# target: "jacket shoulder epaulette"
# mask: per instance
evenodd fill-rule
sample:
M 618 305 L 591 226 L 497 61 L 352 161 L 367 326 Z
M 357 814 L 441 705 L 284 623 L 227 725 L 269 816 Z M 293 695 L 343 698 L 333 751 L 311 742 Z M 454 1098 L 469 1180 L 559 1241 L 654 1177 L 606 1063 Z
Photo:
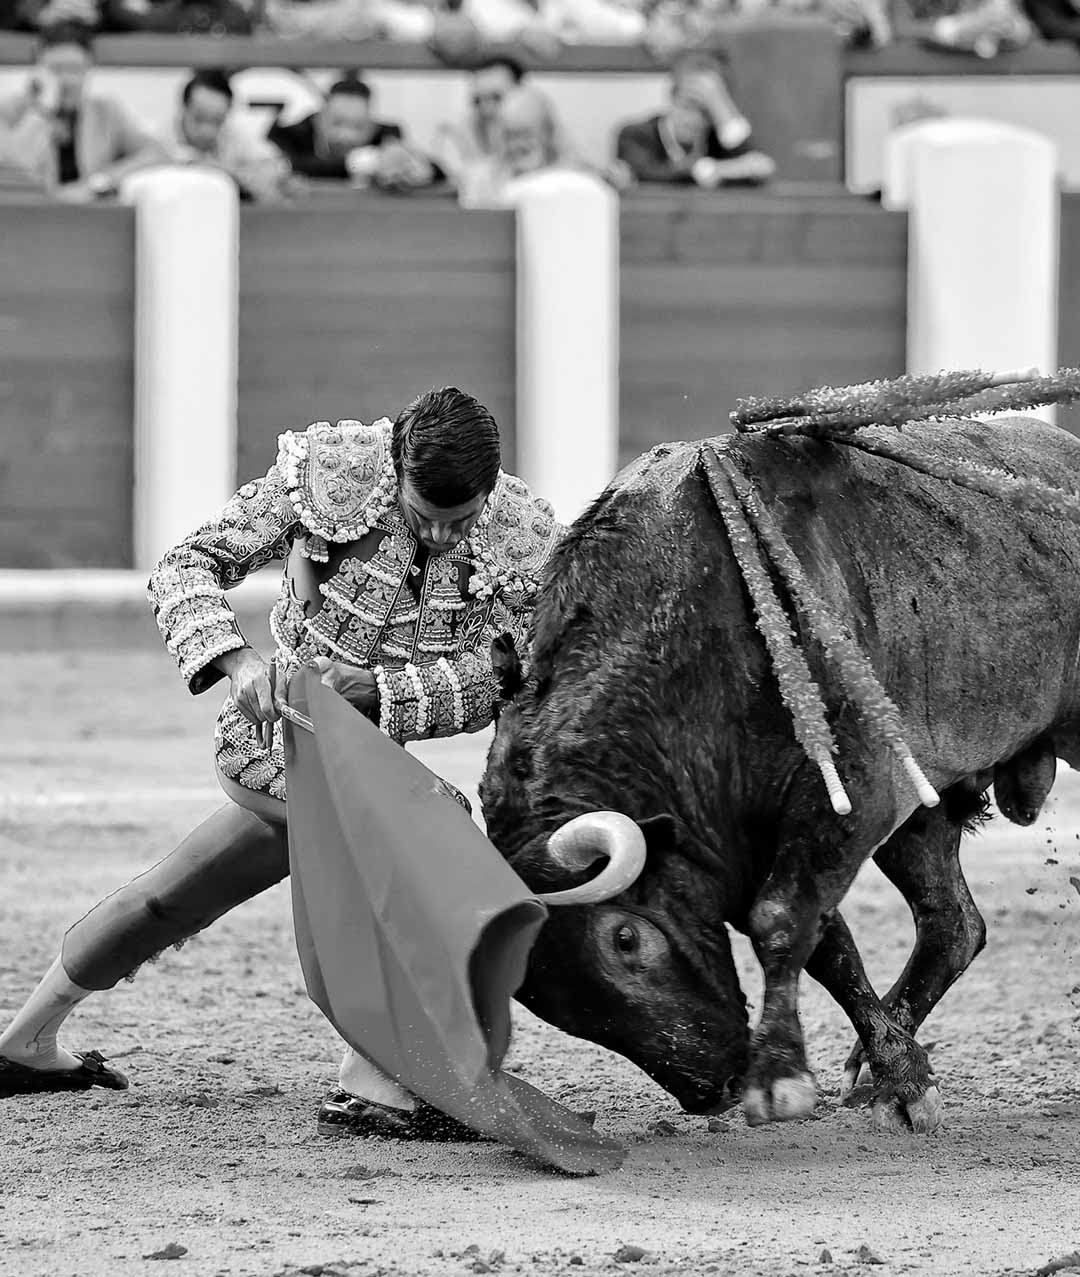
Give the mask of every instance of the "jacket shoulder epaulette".
M 345 543 L 359 539 L 369 530 L 368 513 L 384 508 L 387 489 L 395 483 L 390 449 L 391 423 L 386 417 L 367 426 L 358 421 L 316 422 L 303 431 L 288 431 L 279 436 L 278 466 L 290 501 L 300 522 L 310 533 L 331 542 Z
M 533 591 L 548 559 L 566 529 L 556 520 L 551 503 L 533 495 L 523 481 L 515 476 L 502 473 L 496 485 L 481 533 L 481 555 L 493 584 L 497 583 L 515 590 Z

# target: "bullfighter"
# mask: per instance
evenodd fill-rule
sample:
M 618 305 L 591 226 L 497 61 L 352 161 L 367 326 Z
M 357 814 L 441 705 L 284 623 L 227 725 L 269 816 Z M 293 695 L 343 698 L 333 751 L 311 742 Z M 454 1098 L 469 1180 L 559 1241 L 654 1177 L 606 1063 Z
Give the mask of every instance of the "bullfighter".
M 69 1013 L 92 992 L 108 989 L 160 952 L 183 941 L 289 874 L 285 778 L 278 697 L 296 669 L 315 663 L 326 681 L 399 744 L 484 729 L 492 720 L 500 693 L 491 644 L 508 635 L 521 645 L 541 570 L 563 532 L 550 506 L 501 469 L 499 430 L 488 409 L 457 388 L 425 392 L 391 421 L 321 423 L 280 436 L 277 460 L 264 477 L 243 485 L 221 513 L 164 555 L 149 580 L 149 595 L 162 636 L 191 692 L 198 695 L 226 677 L 231 687 L 217 720 L 215 742 L 218 778 L 230 799 L 162 861 L 109 896 L 69 929 L 52 967 L 0 1037 L 0 1095 L 127 1087 L 127 1080 L 97 1052 L 72 1053 L 57 1043 L 57 1032 Z M 467 1130 L 411 1095 L 356 1052 L 346 1050 L 338 1089 L 322 1101 L 319 1130 L 407 1138 L 463 1138 Z M 225 597 L 228 589 L 274 560 L 287 560 L 282 587 L 269 619 L 276 653 L 270 663 L 247 642 Z

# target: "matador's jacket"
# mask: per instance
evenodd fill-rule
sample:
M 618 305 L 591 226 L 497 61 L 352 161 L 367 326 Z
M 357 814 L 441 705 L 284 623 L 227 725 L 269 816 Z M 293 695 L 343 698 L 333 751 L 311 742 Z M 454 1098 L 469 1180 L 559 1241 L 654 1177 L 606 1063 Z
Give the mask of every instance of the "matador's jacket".
M 391 422 L 387 418 L 366 426 L 356 421 L 323 422 L 280 436 L 278 459 L 265 476 L 241 487 L 218 518 L 206 523 L 163 557 L 149 580 L 149 596 L 164 639 L 192 693 L 203 692 L 223 677 L 214 659 L 247 644 L 224 592 L 273 560 L 288 560 L 281 590 L 270 617 L 279 681 L 319 654 L 373 671 L 380 694 L 379 727 L 398 743 L 480 730 L 492 721 L 499 691 L 491 660 L 492 640 L 509 633 L 521 648 L 542 569 L 562 533 L 549 505 L 531 495 L 523 481 L 502 472 L 471 534 L 446 554 L 426 556 L 401 517 L 390 449 Z M 218 718 L 215 736 L 217 765 L 224 776 L 255 792 L 285 799 L 285 768 L 279 732 L 269 750 L 260 745 L 256 729 L 228 697 Z

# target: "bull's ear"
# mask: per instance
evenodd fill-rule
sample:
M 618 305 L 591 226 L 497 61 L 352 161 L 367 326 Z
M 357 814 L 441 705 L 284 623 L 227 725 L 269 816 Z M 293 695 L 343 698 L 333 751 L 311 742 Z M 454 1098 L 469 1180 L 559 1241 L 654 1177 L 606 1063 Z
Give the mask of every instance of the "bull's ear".
M 677 818 L 668 813 L 663 813 L 637 822 L 645 837 L 648 854 L 669 851 L 680 841 L 681 825 Z
M 521 688 L 523 681 L 522 665 L 512 634 L 504 633 L 493 640 L 490 651 L 493 670 L 497 680 L 501 698 L 506 701 L 511 700 Z

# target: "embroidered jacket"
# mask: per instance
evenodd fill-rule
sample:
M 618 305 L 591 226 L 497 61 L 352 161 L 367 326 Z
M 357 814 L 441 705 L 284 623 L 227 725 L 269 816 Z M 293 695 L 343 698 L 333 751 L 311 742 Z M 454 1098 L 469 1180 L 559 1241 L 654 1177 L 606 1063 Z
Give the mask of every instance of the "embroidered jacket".
M 193 694 L 204 691 L 223 677 L 214 659 L 247 644 L 224 592 L 270 561 L 304 556 L 320 580 L 312 586 L 321 599 L 305 600 L 287 571 L 270 618 L 278 671 L 286 677 L 317 654 L 372 669 L 380 691 L 380 727 L 398 743 L 480 730 L 492 720 L 498 689 L 489 654 L 492 640 L 507 632 L 522 646 L 541 571 L 563 531 L 548 504 L 532 496 L 523 481 L 502 472 L 471 535 L 452 550 L 416 564 L 419 548 L 397 506 L 397 487 L 390 454 L 390 422 L 385 419 L 367 427 L 358 422 L 316 423 L 304 431 L 280 436 L 278 461 L 262 478 L 241 487 L 218 518 L 205 524 L 164 556 L 149 579 L 149 596 L 163 637 Z M 268 751 L 230 697 L 219 715 L 216 732 L 217 763 L 223 773 L 248 788 L 285 798 L 284 765 L 279 736 Z

